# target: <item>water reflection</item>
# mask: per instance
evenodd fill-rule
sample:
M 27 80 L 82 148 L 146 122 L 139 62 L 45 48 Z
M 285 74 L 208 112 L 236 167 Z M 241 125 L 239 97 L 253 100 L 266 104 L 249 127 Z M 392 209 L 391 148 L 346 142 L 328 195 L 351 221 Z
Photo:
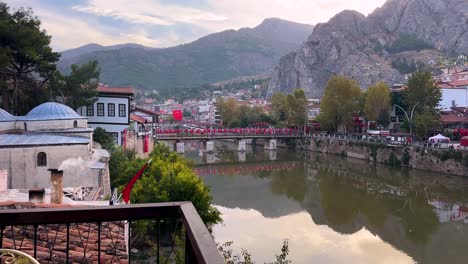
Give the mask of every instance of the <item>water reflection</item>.
M 218 165 L 198 166 L 199 174 L 211 188 L 215 203 L 224 214 L 225 224 L 214 228 L 215 239 L 220 242 L 233 240 L 238 246 L 251 250 L 258 262 L 271 261 L 271 257 L 278 252 L 283 238 L 290 239 L 291 258 L 297 263 L 325 262 L 330 263 L 407 263 L 411 262 L 428 263 L 439 263 L 466 262 L 468 253 L 468 180 L 425 172 L 412 170 L 394 169 L 357 160 L 311 154 L 304 161 L 298 161 L 294 152 L 278 150 L 277 162 L 269 162 L 269 152 L 252 149 L 248 150 L 245 163 L 239 164 L 232 158 L 228 147 L 219 146 L 217 150 Z M 295 164 L 287 169 L 267 169 L 272 165 Z

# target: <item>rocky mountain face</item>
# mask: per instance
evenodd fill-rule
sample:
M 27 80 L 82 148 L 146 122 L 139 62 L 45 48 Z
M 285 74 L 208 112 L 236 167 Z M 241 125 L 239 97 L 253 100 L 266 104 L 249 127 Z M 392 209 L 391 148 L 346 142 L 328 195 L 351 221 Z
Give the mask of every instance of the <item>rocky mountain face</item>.
M 182 89 L 243 76 L 257 75 L 271 72 L 279 59 L 284 55 L 300 47 L 313 30 L 313 26 L 274 18 L 265 20 L 255 28 L 244 28 L 237 30 L 230 30 L 208 35 L 190 43 L 169 48 L 157 49 L 149 49 L 142 47 L 126 47 L 109 50 L 97 50 L 73 56 L 68 56 L 59 62 L 59 69 L 63 72 L 68 72 L 71 64 L 80 64 L 93 60 L 97 60 L 101 68 L 101 81 L 114 85 L 132 85 L 138 88 L 156 90 L 163 94 L 173 94 Z
M 303 88 L 310 98 L 320 98 L 327 81 L 334 74 L 343 75 L 357 80 L 362 87 L 366 87 L 378 81 L 384 81 L 390 84 L 404 82 L 402 74 L 391 66 L 392 59 L 411 50 L 417 50 L 422 47 L 436 50 L 446 54 L 468 53 L 468 1 L 464 0 L 388 0 L 382 7 L 377 9 L 367 17 L 355 11 L 346 10 L 338 14 L 325 23 L 316 26 L 306 42 L 297 50 L 281 58 L 279 64 L 275 69 L 269 87 L 268 95 L 277 92 L 291 92 L 295 87 Z

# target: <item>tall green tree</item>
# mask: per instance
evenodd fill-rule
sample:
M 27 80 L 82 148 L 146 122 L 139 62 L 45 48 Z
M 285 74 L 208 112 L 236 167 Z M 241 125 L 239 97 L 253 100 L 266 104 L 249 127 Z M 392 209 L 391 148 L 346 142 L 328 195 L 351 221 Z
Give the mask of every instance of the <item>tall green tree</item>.
M 280 121 L 287 126 L 304 126 L 307 116 L 307 107 L 308 103 L 304 91 L 301 89 L 295 89 L 292 94 L 285 95 L 281 93 L 276 93 L 272 95 L 271 100 L 272 111 L 275 116 Z
M 237 101 L 233 98 L 229 98 L 225 101 L 221 98 L 220 97 L 217 101 L 217 106 L 219 110 L 222 120 L 224 126 L 229 127 L 234 127 L 239 125 L 239 107 Z
M 332 76 L 328 82 L 321 100 L 320 110 L 320 114 L 318 119 L 321 125 L 325 129 L 329 129 L 332 131 L 338 131 L 339 127 L 342 126 L 349 127 L 353 123 L 352 116 L 359 111 L 361 91 L 356 81 L 347 78 L 343 76 Z
M 290 110 L 290 121 L 291 121 L 289 125 L 298 126 L 303 126 L 306 124 L 307 116 L 307 109 L 308 103 L 304 90 L 300 89 L 295 89 L 292 94 L 289 94 L 287 98 L 288 103 L 288 107 Z
M 30 109 L 47 98 L 45 86 L 53 74 L 56 69 L 56 63 L 59 59 L 59 53 L 53 52 L 50 46 L 50 37 L 46 32 L 40 28 L 41 23 L 39 19 L 33 15 L 32 10 L 22 8 L 11 11 L 7 4 L 0 2 L 0 78 L 2 82 L 1 92 L 3 104 L 3 108 L 15 114 L 24 114 Z
M 381 82 L 367 88 L 367 92 L 365 106 L 365 116 L 367 120 L 375 121 L 379 121 L 379 124 L 384 125 L 388 123 L 384 118 L 389 117 L 388 113 L 386 116 L 385 112 L 390 112 L 390 96 L 389 87 L 385 83 Z
M 434 129 L 438 129 L 440 125 L 439 121 L 440 115 L 438 108 L 441 97 L 441 91 L 434 85 L 434 81 L 431 74 L 428 72 L 414 72 L 408 80 L 408 87 L 404 93 L 404 97 L 407 107 L 406 111 L 412 122 L 408 127 L 410 132 L 414 126 L 418 138 L 424 139 L 429 131 Z M 414 109 L 414 118 L 411 117 Z
M 431 73 L 427 72 L 416 72 L 411 75 L 408 81 L 408 87 L 406 90 L 404 95 L 407 101 L 408 108 L 407 110 L 411 111 L 410 107 L 411 108 L 417 104 L 416 112 L 425 112 L 427 111 L 436 112 L 442 95 L 440 90 L 435 85 Z
M 99 81 L 100 71 L 97 61 L 91 61 L 80 66 L 76 65 L 71 65 L 71 71 L 69 75 L 65 76 L 56 71 L 51 81 L 50 87 L 55 96 L 63 96 L 65 100 L 63 101 L 72 108 L 76 109 L 81 106 L 86 106 L 95 102 L 97 98 L 98 93 L 96 89 Z
M 286 95 L 282 94 L 284 93 L 274 93 L 271 98 L 271 105 L 273 114 L 277 117 L 279 121 L 285 121 L 288 117 L 288 104 Z

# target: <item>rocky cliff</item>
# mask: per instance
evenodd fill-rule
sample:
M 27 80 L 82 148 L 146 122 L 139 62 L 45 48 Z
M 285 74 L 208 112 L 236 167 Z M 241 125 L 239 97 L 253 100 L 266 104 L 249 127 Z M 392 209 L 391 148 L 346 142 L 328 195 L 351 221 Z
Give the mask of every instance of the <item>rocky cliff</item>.
M 377 9 L 367 17 L 355 11 L 346 10 L 338 14 L 325 23 L 317 25 L 308 40 L 296 51 L 288 54 L 281 59 L 273 74 L 268 93 L 270 95 L 275 92 L 289 92 L 298 87 L 305 89 L 308 97 L 317 98 L 321 97 L 324 88 L 331 75 L 336 74 L 343 75 L 356 79 L 363 88 L 379 81 L 384 81 L 390 84 L 404 81 L 403 75 L 391 66 L 392 59 L 398 57 L 400 52 L 417 51 L 424 49 L 431 49 L 447 54 L 468 53 L 468 1 L 464 0 L 388 0 L 382 7 Z

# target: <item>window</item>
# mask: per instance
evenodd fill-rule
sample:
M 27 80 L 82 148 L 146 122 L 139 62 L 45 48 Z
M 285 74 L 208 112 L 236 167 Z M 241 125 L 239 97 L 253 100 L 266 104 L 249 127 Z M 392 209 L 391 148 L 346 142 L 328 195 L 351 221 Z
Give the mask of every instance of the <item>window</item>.
M 24 122 L 24 130 L 27 131 L 27 124 L 28 123 Z
M 87 116 L 94 116 L 94 105 L 92 104 L 90 105 L 88 105 L 87 108 Z
M 111 132 L 107 133 L 110 134 L 110 135 L 114 141 L 115 144 L 118 144 L 118 133 L 116 132 Z
M 125 117 L 126 115 L 126 105 L 124 104 L 119 104 L 119 117 Z
M 47 157 L 46 153 L 42 152 L 39 152 L 37 155 L 37 165 L 38 167 L 42 167 L 47 166 Z
M 78 124 L 76 120 L 73 122 L 73 127 L 76 128 L 78 127 Z
M 113 103 L 109 103 L 108 106 L 108 116 L 115 116 L 115 104 Z
M 104 116 L 104 103 L 97 103 L 97 116 Z

